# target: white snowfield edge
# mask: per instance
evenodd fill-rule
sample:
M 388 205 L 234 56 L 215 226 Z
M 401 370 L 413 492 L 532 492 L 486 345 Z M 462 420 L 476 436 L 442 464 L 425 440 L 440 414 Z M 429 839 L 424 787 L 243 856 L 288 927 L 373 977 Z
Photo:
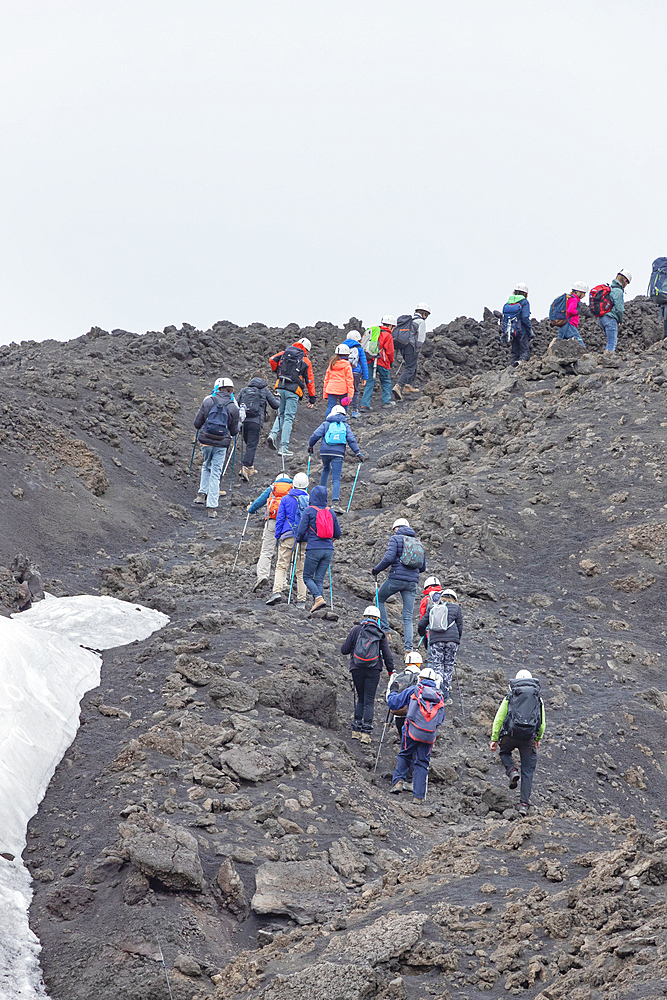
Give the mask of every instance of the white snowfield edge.
M 31 900 L 30 875 L 20 862 L 29 819 L 36 811 L 56 768 L 74 738 L 78 727 L 80 701 L 85 692 L 99 685 L 101 658 L 97 651 L 143 639 L 167 624 L 170 618 L 160 612 L 109 597 L 80 596 L 42 601 L 28 611 L 0 620 L 0 852 L 15 856 L 13 863 L 0 857 L 0 997 L 5 1000 L 45 997 L 38 962 L 39 943 L 28 926 L 28 908 Z

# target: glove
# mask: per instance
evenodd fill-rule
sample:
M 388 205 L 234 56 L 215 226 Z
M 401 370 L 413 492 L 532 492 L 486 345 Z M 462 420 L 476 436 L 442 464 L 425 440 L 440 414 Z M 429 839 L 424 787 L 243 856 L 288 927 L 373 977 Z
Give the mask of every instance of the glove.
M 394 693 L 399 691 L 399 685 L 397 681 L 394 681 L 390 686 L 390 692 Z
M 373 576 L 375 577 L 377 574 L 377 570 L 374 568 L 373 567 L 370 571 Z
M 311 455 L 314 453 L 314 449 L 313 449 L 309 447 L 308 450 L 308 454 Z
M 365 455 L 364 457 L 363 453 L 359 452 L 359 453 L 357 456 L 358 461 L 362 464 L 365 460 Z
M 345 407 L 349 405 L 350 401 L 350 397 L 346 396 L 341 399 L 341 405 Z

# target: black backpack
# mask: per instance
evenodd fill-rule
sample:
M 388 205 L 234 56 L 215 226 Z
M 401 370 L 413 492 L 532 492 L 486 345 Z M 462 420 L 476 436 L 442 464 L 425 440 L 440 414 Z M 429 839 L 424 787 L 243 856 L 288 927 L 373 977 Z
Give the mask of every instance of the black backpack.
M 541 713 L 540 682 L 535 679 L 510 680 L 510 691 L 507 697 L 508 703 L 508 710 L 503 728 L 506 733 L 518 740 L 529 740 L 536 737 L 541 724 Z
M 226 403 L 219 403 L 215 401 L 207 416 L 203 428 L 206 435 L 223 439 L 231 437 L 228 427 L 228 412 Z
M 257 386 L 249 385 L 243 389 L 239 397 L 239 404 L 245 405 L 247 417 L 259 417 L 263 409 L 263 396 L 262 389 Z
M 300 349 L 293 346 L 288 346 L 283 353 L 280 360 L 278 372 L 278 378 L 279 388 L 286 388 L 291 384 L 296 384 L 303 387 L 302 367 L 304 360 L 304 354 Z
M 363 623 L 356 641 L 352 655 L 352 669 L 364 667 L 379 668 L 380 643 L 384 633 L 378 626 L 370 622 Z
M 397 324 L 392 334 L 394 343 L 403 346 L 408 345 L 413 329 L 413 316 L 408 314 L 403 314 L 397 318 Z

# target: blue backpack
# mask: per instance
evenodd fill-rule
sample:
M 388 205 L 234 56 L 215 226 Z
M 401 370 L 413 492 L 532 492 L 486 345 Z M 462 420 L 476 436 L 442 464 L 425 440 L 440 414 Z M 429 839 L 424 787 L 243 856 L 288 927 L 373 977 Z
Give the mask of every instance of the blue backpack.
M 502 313 L 501 328 L 501 342 L 509 344 L 512 337 L 519 335 L 521 320 L 522 303 L 508 303 L 504 304 Z
M 223 438 L 231 436 L 228 427 L 228 413 L 226 404 L 214 402 L 208 414 L 203 427 L 205 434 L 214 437 Z
M 555 326 L 564 326 L 567 322 L 567 293 L 564 293 L 553 300 L 549 310 L 549 319 Z
M 660 257 L 653 261 L 651 275 L 647 294 L 651 298 L 659 305 L 663 305 L 667 304 L 667 257 Z
M 334 445 L 347 444 L 347 424 L 343 421 L 335 421 L 331 420 L 328 425 L 324 435 L 324 440 L 327 444 Z

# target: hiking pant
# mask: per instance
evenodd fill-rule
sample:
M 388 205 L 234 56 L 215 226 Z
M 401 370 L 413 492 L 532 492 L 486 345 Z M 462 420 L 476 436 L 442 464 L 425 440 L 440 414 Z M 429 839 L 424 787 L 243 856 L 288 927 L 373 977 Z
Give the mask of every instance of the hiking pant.
M 399 781 L 407 781 L 411 763 L 414 767 L 413 776 L 413 796 L 420 799 L 425 799 L 430 759 L 433 745 L 413 740 L 408 734 L 408 726 L 404 724 L 401 740 L 401 749 L 398 755 L 397 764 L 392 779 L 392 785 Z
M 275 527 L 276 521 L 273 517 L 265 522 L 262 540 L 261 550 L 256 569 L 258 580 L 264 580 L 269 578 L 272 558 L 274 553 L 276 544 L 275 533 Z
M 351 670 L 352 677 L 356 692 L 354 716 L 354 721 L 352 725 L 353 730 L 372 734 L 373 729 L 374 707 L 375 696 L 382 670 L 370 667 L 362 667 Z
M 203 461 L 200 478 L 199 492 L 207 495 L 206 508 L 217 508 L 219 503 L 220 480 L 224 465 L 227 452 L 227 448 L 208 446 L 201 446 Z
M 404 368 L 398 381 L 398 386 L 403 386 L 407 384 L 414 385 L 414 381 L 416 377 L 419 351 L 418 347 L 410 343 L 403 345 L 398 345 L 398 348 L 403 356 L 404 362 Z
M 314 598 L 323 596 L 323 583 L 325 576 L 333 557 L 333 549 L 306 549 L 303 572 L 303 580 L 306 586 Z
M 515 766 L 512 755 L 514 749 L 519 749 L 521 764 L 521 774 L 520 801 L 525 804 L 529 803 L 537 760 L 537 752 L 534 739 L 524 740 L 518 740 L 506 734 L 500 738 L 499 743 L 500 759 L 508 776 L 510 772 Z
M 529 360 L 530 356 L 530 333 L 521 331 L 511 337 L 511 351 L 512 361 L 525 360 Z
M 351 408 L 352 412 L 357 412 L 359 408 L 360 397 L 359 390 L 359 384 L 361 380 L 361 372 L 357 373 L 353 373 L 354 385 L 354 394 L 351 401 Z
M 270 436 L 279 449 L 288 447 L 294 421 L 297 411 L 299 399 L 298 395 L 293 390 L 277 389 L 280 400 L 279 409 L 269 436 Z
M 611 352 L 615 351 L 617 344 L 618 328 L 618 324 L 617 320 L 609 315 L 606 315 L 599 318 L 598 323 L 603 332 L 607 337 L 606 350 Z
M 378 590 L 378 606 L 380 613 L 380 627 L 389 630 L 385 601 L 393 594 L 400 593 L 402 598 L 403 606 L 404 647 L 405 651 L 412 651 L 413 637 L 413 613 L 417 590 L 417 584 L 400 581 L 393 581 L 389 577 Z
M 342 405 L 341 400 L 347 397 L 333 394 L 327 394 L 326 399 L 327 399 L 326 416 L 328 416 L 335 405 Z
M 451 685 L 454 666 L 458 648 L 458 644 L 454 642 L 430 642 L 428 646 L 428 665 L 440 679 L 440 689 L 444 701 L 448 698 Z
M 391 377 L 389 369 L 377 366 L 376 373 L 372 374 L 372 368 L 369 364 L 369 377 L 366 384 L 361 401 L 361 406 L 370 406 L 371 401 L 375 384 L 375 374 L 379 379 L 382 395 L 382 403 L 386 404 L 391 402 Z
M 559 329 L 558 338 L 566 340 L 573 339 L 577 340 L 584 348 L 585 346 L 584 342 L 578 330 L 578 328 L 569 323 L 568 323 Z
M 247 468 L 252 467 L 254 464 L 256 449 L 259 442 L 261 428 L 261 424 L 258 418 L 246 418 L 243 424 L 243 440 L 245 444 L 245 451 L 243 459 L 243 466 Z
M 340 499 L 341 478 L 343 462 L 343 457 L 332 455 L 321 455 L 322 462 L 323 466 L 320 481 L 320 486 L 327 487 L 329 472 L 331 470 L 332 478 L 332 502 L 336 502 Z
M 660 316 L 662 320 L 663 324 L 663 339 L 667 339 L 667 305 L 662 305 L 660 308 Z
M 292 562 L 295 542 L 293 536 L 287 536 L 280 539 L 272 593 L 282 593 L 287 579 L 291 582 Z M 297 601 L 305 602 L 307 593 L 305 584 L 303 580 L 303 572 L 305 553 L 305 543 L 300 543 L 298 547 L 296 562 L 296 567 L 294 571 L 297 590 Z

